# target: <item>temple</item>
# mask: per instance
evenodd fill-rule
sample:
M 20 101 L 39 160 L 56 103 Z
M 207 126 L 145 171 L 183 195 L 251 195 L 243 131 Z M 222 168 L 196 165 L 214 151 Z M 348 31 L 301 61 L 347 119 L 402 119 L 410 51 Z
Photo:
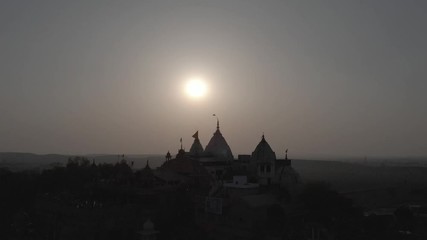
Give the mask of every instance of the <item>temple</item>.
M 291 160 L 287 158 L 287 149 L 285 159 L 277 159 L 276 154 L 272 149 L 263 134 L 260 141 L 256 146 L 252 154 L 244 155 L 239 155 L 235 159 L 229 145 L 220 130 L 220 124 L 217 118 L 216 130 L 204 149 L 199 138 L 198 130 L 193 136 L 194 140 L 189 151 L 184 151 L 181 146 L 175 159 L 171 159 L 169 151 L 166 156 L 166 160 L 160 169 L 176 171 L 176 169 L 171 169 L 170 166 L 183 164 L 185 162 L 192 162 L 201 166 L 211 175 L 213 181 L 210 185 L 214 185 L 232 181 L 233 177 L 240 176 L 245 176 L 248 182 L 255 183 L 262 186 L 275 185 L 285 187 L 292 193 L 292 186 L 296 185 L 299 181 L 298 175 L 292 167 Z

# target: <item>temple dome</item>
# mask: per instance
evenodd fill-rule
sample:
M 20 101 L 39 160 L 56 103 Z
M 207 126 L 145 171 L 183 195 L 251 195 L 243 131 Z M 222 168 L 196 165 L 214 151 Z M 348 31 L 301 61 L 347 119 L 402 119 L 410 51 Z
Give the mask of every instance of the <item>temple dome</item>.
M 222 135 L 219 129 L 219 122 L 217 122 L 217 129 L 207 145 L 204 152 L 207 156 L 211 155 L 222 160 L 231 161 L 234 159 L 232 152 L 228 144 L 225 139 Z
M 203 152 L 204 150 L 198 137 L 198 131 L 192 136 L 194 137 L 194 141 L 190 149 L 190 152 L 189 152 L 191 156 L 200 156 Z
M 274 151 L 272 149 L 268 143 L 265 139 L 264 135 L 263 135 L 261 140 L 255 149 L 252 154 L 252 160 L 253 160 L 257 162 L 268 161 L 274 161 L 276 160 L 276 156 Z

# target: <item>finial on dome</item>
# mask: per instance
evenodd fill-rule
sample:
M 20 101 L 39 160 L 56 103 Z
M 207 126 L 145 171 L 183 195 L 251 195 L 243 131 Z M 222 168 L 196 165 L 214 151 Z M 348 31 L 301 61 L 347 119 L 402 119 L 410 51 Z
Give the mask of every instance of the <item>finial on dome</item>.
M 180 150 L 184 149 L 183 148 L 182 141 L 182 136 L 180 139 Z
M 219 130 L 219 120 L 217 116 L 215 115 L 217 114 L 213 114 L 213 116 L 217 118 L 217 130 Z
M 263 131 L 261 142 L 266 142 L 264 133 Z

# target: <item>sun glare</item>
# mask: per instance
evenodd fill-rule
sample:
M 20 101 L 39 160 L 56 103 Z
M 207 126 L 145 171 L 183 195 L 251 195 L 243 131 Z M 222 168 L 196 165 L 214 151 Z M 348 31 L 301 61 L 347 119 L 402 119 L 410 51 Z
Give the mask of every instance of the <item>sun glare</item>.
M 207 91 L 207 86 L 205 82 L 200 79 L 191 79 L 186 83 L 185 90 L 186 94 L 190 97 L 193 98 L 200 98 L 205 96 Z

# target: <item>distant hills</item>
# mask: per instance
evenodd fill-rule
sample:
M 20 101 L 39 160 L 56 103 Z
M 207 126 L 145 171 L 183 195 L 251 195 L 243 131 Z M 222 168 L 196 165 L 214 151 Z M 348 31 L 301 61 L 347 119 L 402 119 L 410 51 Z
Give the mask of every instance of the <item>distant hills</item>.
M 116 163 L 122 159 L 122 155 L 104 154 L 71 155 L 50 154 L 42 155 L 30 153 L 1 152 L 0 152 L 0 167 L 5 167 L 13 171 L 32 170 L 41 170 L 55 166 L 65 166 L 69 158 L 77 156 L 85 157 L 92 161 L 94 160 L 97 164 L 100 163 Z M 164 159 L 164 155 L 148 154 L 136 154 L 134 155 L 125 155 L 125 158 L 129 163 L 134 162 L 134 168 L 140 168 L 144 167 L 148 159 L 150 167 L 155 168 L 159 166 L 163 163 Z
M 319 182 L 319 181 L 328 183 L 335 189 L 342 192 L 354 191 L 367 189 L 382 188 L 407 185 L 409 187 L 427 184 L 427 168 L 425 167 L 406 166 L 402 165 L 372 165 L 360 163 L 350 162 L 311 160 L 293 160 L 292 165 L 299 174 L 304 182 Z
M 318 182 L 320 181 L 328 183 L 335 189 L 342 192 L 355 191 L 363 189 L 382 188 L 405 185 L 414 186 L 427 183 L 427 167 L 424 159 L 418 159 L 414 161 L 384 160 L 380 159 L 365 161 L 351 162 L 347 160 L 339 161 L 313 160 L 292 159 L 292 165 L 299 174 L 303 182 Z M 65 166 L 69 158 L 77 155 L 67 155 L 53 154 L 41 155 L 29 153 L 18 153 L 4 152 L 0 154 L 0 168 L 7 168 L 12 171 L 33 170 L 38 171 L 56 166 Z M 125 159 L 130 163 L 134 163 L 132 168 L 137 169 L 143 168 L 148 160 L 151 168 L 158 168 L 164 161 L 164 156 L 159 154 L 136 154 L 132 155 L 125 155 Z M 87 155 L 79 155 L 97 163 L 116 163 L 122 159 L 122 155 L 104 154 L 89 154 Z

